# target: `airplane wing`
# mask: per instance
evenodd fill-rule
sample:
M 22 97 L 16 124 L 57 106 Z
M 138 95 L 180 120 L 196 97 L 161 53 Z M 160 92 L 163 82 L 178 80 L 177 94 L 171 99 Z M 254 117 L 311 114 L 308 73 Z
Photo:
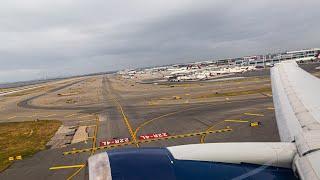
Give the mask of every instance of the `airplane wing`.
M 271 71 L 272 85 L 273 97 L 276 115 L 277 123 L 281 140 L 285 142 L 294 142 L 297 148 L 298 154 L 297 154 L 293 163 L 293 168 L 298 171 L 298 173 L 301 179 L 320 179 L 320 101 L 320 79 L 299 68 L 296 62 L 292 61 L 288 61 L 276 65 Z
M 117 149 L 91 156 L 88 160 L 89 180 L 102 179 L 111 180 L 124 179 L 170 179 L 174 180 L 183 179 L 260 179 L 296 179 L 294 172 L 302 179 L 320 179 L 320 128 L 319 124 L 320 118 L 320 80 L 299 68 L 295 62 L 283 62 L 273 67 L 271 71 L 272 89 L 278 127 L 282 142 L 258 142 L 236 143 L 218 143 L 196 144 L 169 147 L 165 148 L 149 148 Z

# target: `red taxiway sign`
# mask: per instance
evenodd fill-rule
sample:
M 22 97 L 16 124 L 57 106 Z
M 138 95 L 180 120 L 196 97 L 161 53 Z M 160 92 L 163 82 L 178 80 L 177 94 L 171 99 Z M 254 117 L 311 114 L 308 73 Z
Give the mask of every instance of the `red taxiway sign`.
M 106 141 L 100 141 L 100 146 L 104 146 L 116 144 L 128 143 L 130 141 L 129 138 L 121 138 L 117 139 L 114 139 Z
M 145 140 L 149 139 L 162 138 L 167 137 L 170 135 L 167 133 L 155 133 L 151 134 L 141 135 L 139 137 L 139 140 Z

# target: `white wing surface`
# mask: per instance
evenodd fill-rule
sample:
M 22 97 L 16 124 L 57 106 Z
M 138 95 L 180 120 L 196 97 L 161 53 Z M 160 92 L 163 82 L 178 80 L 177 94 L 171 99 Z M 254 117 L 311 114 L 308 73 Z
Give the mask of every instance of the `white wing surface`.
M 320 179 L 320 79 L 308 73 L 299 67 L 295 61 L 287 61 L 276 65 L 271 71 L 272 89 L 278 127 L 281 141 L 288 142 L 295 142 L 298 152 L 293 163 L 293 167 L 298 173 L 301 179 Z

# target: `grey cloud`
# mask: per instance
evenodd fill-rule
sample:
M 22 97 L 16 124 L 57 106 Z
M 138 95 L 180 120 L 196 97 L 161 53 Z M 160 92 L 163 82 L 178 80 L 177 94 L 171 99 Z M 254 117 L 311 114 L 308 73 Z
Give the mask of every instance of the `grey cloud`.
M 299 1 L 295 0 L 284 0 L 279 2 L 275 0 L 205 1 L 162 1 L 154 5 L 154 2 L 141 0 L 133 2 L 106 1 L 57 1 L 57 3 L 48 3 L 32 0 L 30 6 L 22 7 L 18 3 L 4 4 L 0 10 L 0 57 L 2 76 L 0 73 L 0 81 L 13 81 L 28 78 L 35 78 L 44 73 L 52 76 L 78 74 L 127 68 L 183 62 L 200 59 L 233 57 L 291 49 L 318 47 L 320 38 L 318 34 L 320 25 L 316 21 L 319 17 L 318 8 L 320 4 L 318 0 Z M 10 73 L 5 71 L 10 69 Z

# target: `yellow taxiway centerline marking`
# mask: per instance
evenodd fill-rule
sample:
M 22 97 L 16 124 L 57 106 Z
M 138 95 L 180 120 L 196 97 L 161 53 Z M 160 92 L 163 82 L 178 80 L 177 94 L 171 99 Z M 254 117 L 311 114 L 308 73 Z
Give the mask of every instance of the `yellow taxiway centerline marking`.
M 221 121 L 209 127 L 206 131 L 206 132 L 211 130 L 215 127 L 225 122 L 223 121 Z M 207 134 L 203 134 L 205 135 L 202 135 L 200 139 L 200 143 L 204 143 L 205 137 L 206 139 Z
M 96 147 L 96 142 L 97 134 L 99 123 L 99 119 L 100 118 L 96 117 L 96 120 L 97 124 L 95 125 L 90 126 L 93 127 L 95 126 L 94 136 L 89 138 L 93 138 L 93 140 L 90 156 L 92 156 L 94 154 L 97 148 Z M 70 180 L 80 172 L 86 165 L 84 163 L 82 167 L 81 167 L 75 172 L 70 176 L 66 179 L 69 180 Z
M 164 114 L 160 116 L 156 117 L 144 122 L 145 123 L 140 124 L 136 129 L 134 133 L 135 138 L 136 137 L 139 130 L 143 127 L 149 124 L 154 121 L 162 118 L 165 117 L 176 114 L 182 112 L 193 109 L 197 108 L 199 107 L 193 107 L 185 109 L 184 109 L 177 111 L 172 112 L 170 113 Z
M 62 166 L 57 166 L 49 168 L 49 170 L 54 170 L 63 169 L 78 168 L 85 166 L 83 165 L 85 164 L 79 164 L 81 165 L 76 165 Z
M 165 117 L 175 114 L 181 111 L 182 110 L 178 111 L 177 111 L 166 114 L 160 116 L 147 121 L 143 123 L 137 127 L 134 133 L 135 138 L 136 136 L 138 131 L 143 127 L 155 120 Z
M 259 114 L 251 113 L 244 113 L 245 115 L 256 116 L 261 116 L 259 117 L 265 116 L 263 114 Z
M 118 108 L 120 111 L 122 115 L 124 121 L 127 127 L 131 137 L 133 140 L 137 148 L 138 146 L 139 148 L 139 145 L 137 141 L 135 136 L 134 135 L 133 131 L 128 119 L 125 114 L 121 105 L 115 98 L 114 98 L 111 99 L 117 104 Z
M 237 122 L 241 123 L 250 122 L 246 120 L 223 120 L 225 121 L 221 121 L 217 123 L 212 126 L 211 126 L 205 131 L 209 131 L 211 130 L 215 127 L 223 123 L 224 122 Z M 202 135 L 200 139 L 200 143 L 205 143 L 205 139 L 207 135 L 208 134 L 203 134 L 205 135 Z
M 91 148 L 75 150 L 63 152 L 63 155 L 68 155 L 77 153 L 88 152 L 93 150 L 91 149 L 98 150 L 107 149 L 124 146 L 131 145 L 138 143 L 140 144 L 143 143 L 148 143 L 156 141 L 173 139 L 189 137 L 196 136 L 200 136 L 206 134 L 217 133 L 228 132 L 233 130 L 230 128 L 226 128 L 224 129 L 214 130 L 198 132 L 194 133 L 190 133 L 177 135 L 167 136 L 169 137 L 157 138 L 153 139 L 139 140 L 136 142 L 131 141 L 126 143 L 112 145 L 96 147 L 97 148 Z
M 80 172 L 86 165 L 84 163 L 82 167 L 81 167 L 75 172 L 73 174 L 66 179 L 69 180 L 70 180 Z
M 250 121 L 244 120 L 223 120 L 226 122 L 234 122 L 245 123 Z
M 96 144 L 97 133 L 99 124 L 99 119 L 100 118 L 96 117 L 96 123 L 97 123 L 95 127 L 94 135 L 92 149 L 91 154 L 92 156 L 95 152 Z

